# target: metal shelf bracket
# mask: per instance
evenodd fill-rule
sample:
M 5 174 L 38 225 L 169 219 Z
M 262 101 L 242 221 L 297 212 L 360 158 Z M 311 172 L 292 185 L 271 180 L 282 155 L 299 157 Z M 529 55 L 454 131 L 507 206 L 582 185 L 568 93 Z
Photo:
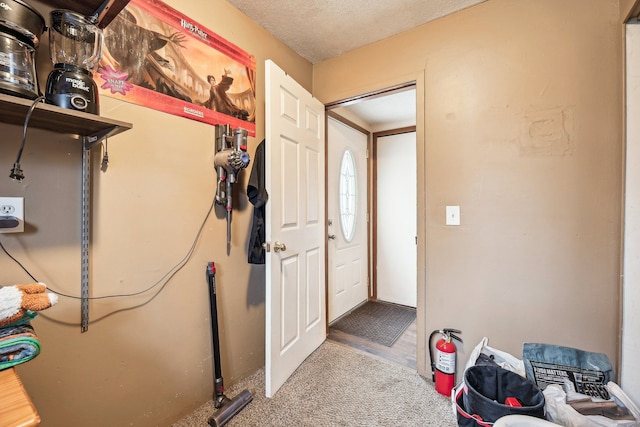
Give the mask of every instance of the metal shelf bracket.
M 96 132 L 91 135 L 83 137 L 83 146 L 85 150 L 90 150 L 96 145 L 100 143 L 100 142 L 118 132 L 119 130 L 115 125 L 114 127 Z
M 89 256 L 91 212 L 91 145 L 88 139 L 92 137 L 83 137 L 82 158 L 82 178 L 81 227 L 81 332 L 87 332 L 89 323 L 89 297 L 90 263 Z

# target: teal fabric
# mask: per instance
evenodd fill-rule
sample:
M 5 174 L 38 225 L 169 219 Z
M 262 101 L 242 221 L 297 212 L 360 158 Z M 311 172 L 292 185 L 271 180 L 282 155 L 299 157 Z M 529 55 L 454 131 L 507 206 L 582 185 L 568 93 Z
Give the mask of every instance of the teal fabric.
M 38 316 L 38 313 L 34 311 L 28 310 L 27 310 L 21 318 L 14 322 L 8 325 L 6 325 L 2 328 L 6 328 L 12 326 L 21 325 L 29 322 L 34 319 Z
M 0 328 L 0 370 L 4 370 L 33 359 L 40 353 L 41 347 L 38 339 L 32 326 L 28 322 Z

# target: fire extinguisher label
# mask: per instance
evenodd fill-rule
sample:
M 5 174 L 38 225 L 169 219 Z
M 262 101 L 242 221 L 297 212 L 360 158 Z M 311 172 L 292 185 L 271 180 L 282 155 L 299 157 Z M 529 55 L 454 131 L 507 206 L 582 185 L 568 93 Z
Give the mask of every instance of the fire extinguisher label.
M 438 350 L 436 360 L 436 369 L 446 374 L 454 374 L 455 370 L 455 353 L 446 353 Z

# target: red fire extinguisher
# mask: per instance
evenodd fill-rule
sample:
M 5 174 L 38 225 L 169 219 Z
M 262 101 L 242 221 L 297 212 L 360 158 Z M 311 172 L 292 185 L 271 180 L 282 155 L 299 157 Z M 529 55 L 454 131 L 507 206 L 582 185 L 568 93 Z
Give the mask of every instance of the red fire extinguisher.
M 456 345 L 451 341 L 454 339 L 462 343 L 462 339 L 454 334 L 460 334 L 461 330 L 447 328 L 446 329 L 436 330 L 431 333 L 429 339 L 429 352 L 431 361 L 432 375 L 432 379 L 435 383 L 435 387 L 437 392 L 448 397 L 450 396 L 451 392 L 455 385 L 456 353 Z M 436 342 L 436 357 L 434 362 L 432 343 L 432 339 L 437 334 L 441 334 L 443 337 Z

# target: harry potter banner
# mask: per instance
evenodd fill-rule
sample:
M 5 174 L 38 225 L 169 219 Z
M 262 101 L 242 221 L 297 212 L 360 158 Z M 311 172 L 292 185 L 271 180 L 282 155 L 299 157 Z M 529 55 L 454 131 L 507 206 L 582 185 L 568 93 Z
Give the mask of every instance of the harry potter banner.
M 105 41 L 101 63 L 94 77 L 102 95 L 113 97 L 158 110 L 210 124 L 230 124 L 233 128 L 240 127 L 247 129 L 250 135 L 255 136 L 255 58 L 179 12 L 158 0 L 132 0 L 105 30 Z

